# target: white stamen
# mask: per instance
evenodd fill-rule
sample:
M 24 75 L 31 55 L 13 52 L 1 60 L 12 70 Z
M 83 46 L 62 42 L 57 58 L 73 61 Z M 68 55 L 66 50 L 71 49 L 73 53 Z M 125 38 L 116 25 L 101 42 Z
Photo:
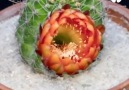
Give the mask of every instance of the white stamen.
M 78 45 L 76 45 L 76 44 L 72 42 L 70 43 L 66 46 L 63 47 L 63 49 L 57 48 L 57 45 L 55 44 L 51 46 L 52 50 L 53 53 L 57 53 L 60 57 L 61 58 L 69 57 L 70 59 L 75 60 L 79 60 L 79 56 L 77 55 L 75 50 L 77 49 Z M 79 51 L 80 53 L 80 50 Z

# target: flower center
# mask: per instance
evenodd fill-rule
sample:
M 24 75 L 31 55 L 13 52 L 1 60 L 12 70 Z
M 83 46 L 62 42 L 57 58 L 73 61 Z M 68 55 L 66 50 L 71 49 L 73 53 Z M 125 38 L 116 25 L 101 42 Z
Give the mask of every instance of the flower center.
M 57 33 L 53 39 L 53 42 L 56 44 L 60 46 L 70 44 L 68 43 L 72 42 L 76 44 L 80 44 L 79 43 L 81 40 L 81 34 L 80 36 L 78 30 L 75 29 L 74 26 L 73 26 L 69 24 L 66 24 L 64 25 L 59 26 L 59 27 L 57 31 Z
M 78 54 L 77 56 L 76 51 L 78 47 L 78 46 L 82 44 L 82 40 L 81 36 L 82 37 L 78 31 L 78 30 L 75 29 L 75 27 L 69 24 L 67 24 L 59 26 L 58 31 L 57 29 L 57 33 L 53 39 L 53 44 L 54 46 L 53 51 L 59 54 L 61 58 L 70 57 L 68 58 L 74 59 L 78 59 Z

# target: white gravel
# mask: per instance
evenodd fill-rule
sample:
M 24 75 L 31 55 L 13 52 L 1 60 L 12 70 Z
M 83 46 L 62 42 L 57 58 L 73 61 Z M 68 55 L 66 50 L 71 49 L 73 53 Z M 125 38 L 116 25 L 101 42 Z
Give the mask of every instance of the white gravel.
M 16 28 L 19 16 L 14 17 L 0 23 L 0 83 L 4 84 L 10 87 L 15 90 L 106 90 L 119 83 L 125 80 L 129 77 L 129 49 L 129 34 L 126 29 L 125 29 L 120 26 L 119 26 L 110 20 L 106 19 L 105 20 L 106 31 L 104 35 L 104 48 L 100 54 L 96 62 L 93 63 L 89 69 L 84 71 L 77 75 L 70 77 L 69 76 L 63 77 L 52 78 L 48 76 L 45 74 L 38 74 L 33 72 L 29 66 L 22 62 L 22 58 L 20 56 L 15 35 Z

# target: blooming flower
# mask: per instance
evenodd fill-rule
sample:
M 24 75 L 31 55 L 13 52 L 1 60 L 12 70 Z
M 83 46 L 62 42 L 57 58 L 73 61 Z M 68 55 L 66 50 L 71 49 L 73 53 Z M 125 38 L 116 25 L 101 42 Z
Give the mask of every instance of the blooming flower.
M 67 3 L 66 5 L 61 8 L 63 9 L 57 10 L 50 15 L 50 17 L 46 20 L 44 25 L 42 26 L 40 26 L 40 35 L 37 42 L 37 48 L 36 52 L 40 55 L 43 63 L 46 67 L 56 72 L 56 74 L 61 75 L 64 73 L 71 74 L 79 73 L 78 72 L 79 70 L 83 70 L 85 69 L 94 61 L 98 54 L 101 49 L 101 43 L 102 35 L 104 31 L 104 26 L 102 25 L 95 26 L 94 22 L 93 21 L 90 17 L 87 10 L 83 14 L 82 12 L 78 10 L 70 9 L 70 7 Z

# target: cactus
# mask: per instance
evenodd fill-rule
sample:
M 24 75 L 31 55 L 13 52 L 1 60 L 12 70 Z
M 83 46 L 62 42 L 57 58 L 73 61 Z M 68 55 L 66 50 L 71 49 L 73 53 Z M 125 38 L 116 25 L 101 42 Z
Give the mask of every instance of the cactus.
M 69 4 L 73 10 L 74 9 L 79 10 L 86 13 L 89 13 L 84 11 L 89 11 L 91 17 L 94 21 L 96 26 L 100 24 L 102 24 L 103 19 L 104 15 L 103 14 L 103 10 L 101 2 L 98 0 L 27 0 L 25 3 L 25 7 L 19 20 L 19 24 L 17 28 L 16 36 L 17 36 L 20 48 L 20 52 L 22 57 L 24 61 L 30 65 L 36 72 L 40 72 L 42 73 L 44 68 L 42 64 L 41 57 L 35 51 L 37 48 L 37 38 L 38 38 L 40 33 L 39 30 L 41 28 L 40 26 L 44 24 L 46 19 L 55 11 L 61 9 L 65 4 Z

